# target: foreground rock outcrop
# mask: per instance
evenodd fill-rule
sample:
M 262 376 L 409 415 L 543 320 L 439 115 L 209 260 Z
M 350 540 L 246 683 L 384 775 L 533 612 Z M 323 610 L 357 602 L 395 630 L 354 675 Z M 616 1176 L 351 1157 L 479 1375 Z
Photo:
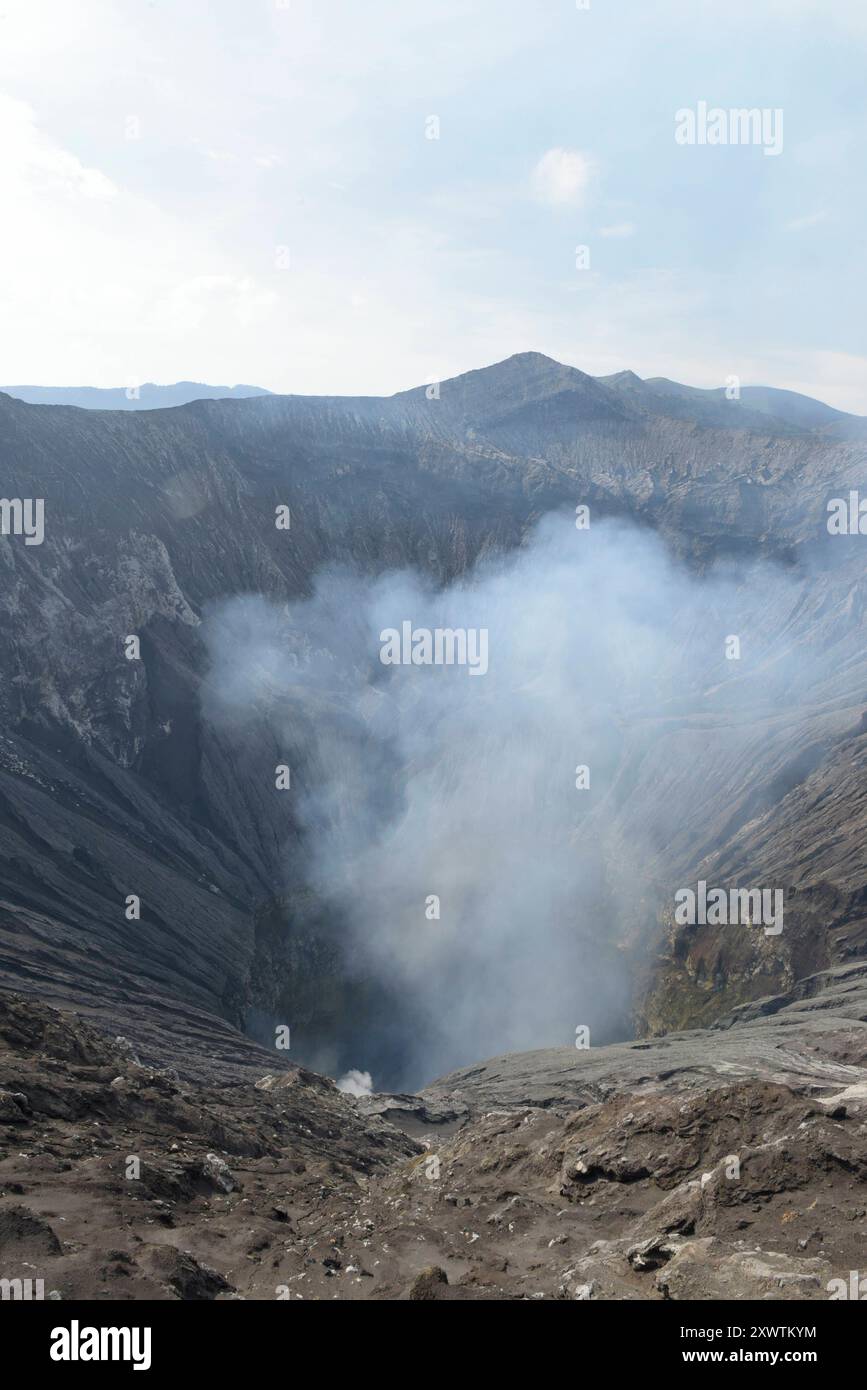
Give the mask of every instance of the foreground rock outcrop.
M 297 1068 L 224 1077 L 217 1061 L 211 1081 L 185 1080 L 133 1057 L 128 1046 L 100 1034 L 77 1018 L 17 996 L 0 995 L 0 1278 L 42 1278 L 50 1295 L 62 1299 L 409 1299 L 413 1301 L 563 1299 L 823 1299 L 862 1262 L 867 1218 L 867 968 L 832 973 L 817 994 L 716 1030 L 580 1052 L 567 1049 L 502 1057 L 445 1078 L 420 1096 L 349 1098 L 327 1080 Z

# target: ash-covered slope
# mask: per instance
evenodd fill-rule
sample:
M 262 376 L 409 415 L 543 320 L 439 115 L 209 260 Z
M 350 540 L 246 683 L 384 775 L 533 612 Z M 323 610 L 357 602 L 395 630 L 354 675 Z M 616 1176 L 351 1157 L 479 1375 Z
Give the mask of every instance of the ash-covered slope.
M 0 992 L 0 1255 L 6 1280 L 40 1278 L 52 1299 L 289 1300 L 821 1300 L 849 1287 L 850 1270 L 859 1269 L 867 1221 L 865 966 L 833 971 L 802 998 L 706 1032 L 580 1052 L 566 1048 L 493 1059 L 443 1079 L 420 1095 L 351 1100 L 327 1081 L 298 1069 L 244 1068 L 205 1083 L 142 1064 L 124 1039 L 106 1039 L 74 1016 Z
M 346 994 L 339 937 L 305 883 L 305 852 L 288 801 L 273 790 L 281 751 L 267 722 L 239 744 L 203 720 L 198 699 L 206 661 L 200 628 L 211 604 L 229 594 L 262 593 L 280 602 L 306 594 L 323 563 L 342 560 L 371 573 L 412 566 L 443 582 L 465 573 L 481 556 L 520 545 L 543 513 L 587 502 L 596 516 L 625 516 L 654 529 L 695 570 L 723 555 L 746 567 L 762 554 L 787 565 L 796 582 L 783 607 L 762 614 L 767 651 L 743 673 L 747 696 L 732 709 L 728 687 L 694 672 L 663 726 L 630 723 L 611 791 L 627 854 L 632 823 L 656 824 L 658 849 L 628 944 L 645 976 L 643 1016 L 653 1028 L 705 1019 L 863 949 L 863 716 L 867 678 L 863 641 L 863 537 L 828 537 L 825 504 L 864 483 L 865 447 L 728 400 L 694 408 L 689 399 L 596 380 L 535 353 L 451 381 L 386 399 L 280 397 L 196 402 L 177 409 L 121 413 L 28 405 L 0 395 L 0 462 L 4 496 L 45 498 L 45 544 L 28 547 L 20 535 L 0 539 L 3 660 L 0 687 L 0 967 L 5 982 L 77 1006 L 145 1048 L 149 1057 L 198 1070 L 224 1052 L 228 1030 L 291 1022 L 310 1057 L 327 1038 L 339 1065 L 356 1063 L 358 1038 L 383 1011 L 375 990 Z M 706 864 L 798 890 L 789 929 L 777 944 L 677 930 L 654 958 L 674 888 L 695 880 Z M 809 677 L 796 712 L 767 697 L 762 677 L 785 652 L 802 652 Z M 675 744 L 705 776 L 671 780 Z M 142 660 L 126 660 L 125 638 L 139 636 Z M 275 507 L 291 508 L 291 530 L 275 527 Z M 141 898 L 141 920 L 124 917 L 129 894 Z M 400 1047 L 399 1004 L 394 1029 L 385 1051 Z

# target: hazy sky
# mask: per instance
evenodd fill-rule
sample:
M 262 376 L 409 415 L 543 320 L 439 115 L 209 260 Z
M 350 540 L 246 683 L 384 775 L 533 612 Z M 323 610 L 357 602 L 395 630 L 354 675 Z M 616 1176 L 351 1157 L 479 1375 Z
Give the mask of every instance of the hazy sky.
M 113 385 L 186 378 L 299 392 L 388 393 L 533 349 L 597 374 L 627 368 L 707 386 L 729 376 L 806 391 L 841 407 L 867 413 L 864 270 L 867 0 L 591 0 L 587 11 L 566 0 L 0 0 L 0 318 L 0 382 Z M 783 108 L 784 144 L 777 158 L 754 146 L 681 146 L 674 141 L 675 112 L 704 100 L 711 106 Z M 590 247 L 590 269 L 575 268 L 578 245 Z

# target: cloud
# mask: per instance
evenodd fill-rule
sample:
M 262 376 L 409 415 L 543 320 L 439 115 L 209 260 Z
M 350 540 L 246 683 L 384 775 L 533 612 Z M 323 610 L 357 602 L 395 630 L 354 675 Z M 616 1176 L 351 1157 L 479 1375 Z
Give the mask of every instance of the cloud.
M 245 326 L 258 321 L 277 301 L 277 295 L 258 286 L 251 277 L 224 275 L 198 275 L 174 285 L 154 306 L 146 321 L 148 326 L 170 334 L 187 332 L 208 327 L 209 317 L 212 331 L 218 334 L 221 324 L 232 322 Z
M 25 103 L 0 94 L 0 143 L 4 151 L 4 177 L 17 193 L 26 185 L 37 192 L 105 201 L 115 198 L 118 191 L 116 185 L 98 169 L 85 165 L 74 155 L 55 144 L 38 129 L 33 112 Z
M 595 172 L 595 164 L 589 156 L 579 151 L 557 147 L 549 150 L 541 157 L 534 170 L 533 179 L 536 196 L 543 201 L 556 205 L 578 205 L 583 201 Z
M 823 210 L 814 213 L 805 215 L 787 222 L 786 226 L 788 230 L 800 230 L 807 229 L 825 222 L 829 220 L 829 214 Z
M 0 347 L 0 380 L 77 381 L 109 386 L 150 379 L 178 379 L 194 375 L 222 379 L 222 365 L 231 372 L 229 342 L 252 344 L 280 311 L 271 246 L 255 274 L 170 209 L 136 193 L 51 137 L 42 127 L 31 105 L 0 93 L 0 142 L 4 150 L 4 216 L 0 224 L 0 254 L 5 265 L 16 267 L 0 290 L 0 313 L 7 325 L 15 325 Z
M 287 392 L 383 394 L 473 368 L 534 344 L 567 361 L 580 343 L 581 366 L 604 373 L 627 364 L 646 374 L 724 380 L 733 359 L 752 354 L 755 380 L 776 382 L 778 341 L 802 352 L 853 345 L 851 325 L 863 319 L 863 293 L 847 271 L 863 219 L 856 161 L 865 119 L 857 103 L 828 101 L 827 84 L 854 91 L 860 52 L 842 28 L 867 23 L 864 0 L 767 0 L 767 14 L 751 0 L 734 0 L 739 22 L 709 56 L 695 26 L 682 26 L 683 0 L 634 9 L 628 26 L 605 6 L 590 26 L 568 6 L 528 6 L 521 0 L 479 0 L 470 18 L 464 0 L 412 7 L 395 0 L 299 0 L 242 7 L 225 0 L 180 7 L 87 0 L 72 8 L 61 0 L 3 0 L 0 77 L 19 106 L 5 111 L 1 253 L 13 270 L 0 289 L 0 380 L 119 386 L 131 380 L 244 380 Z M 781 71 L 803 77 L 787 167 L 774 170 L 774 197 L 755 198 L 747 185 L 757 169 L 735 161 L 708 188 L 672 185 L 673 142 L 648 123 L 657 81 L 641 64 L 648 40 L 664 41 L 685 70 L 710 62 L 705 81 L 722 91 L 736 34 L 751 34 L 742 81 L 760 93 L 772 55 Z M 802 259 L 816 233 L 783 224 L 826 204 L 829 172 L 850 191 L 851 217 L 827 219 L 839 239 L 839 253 L 813 263 L 806 285 Z M 592 229 L 568 225 L 600 192 L 604 174 L 605 211 L 594 208 L 594 236 L 628 244 L 630 275 L 575 272 L 574 248 Z M 820 62 L 802 68 L 803 37 L 776 22 L 788 3 L 830 29 Z M 564 80 L 580 95 L 573 126 L 549 125 Z M 424 140 L 424 118 L 431 111 L 443 116 L 441 142 Z M 867 410 L 867 388 L 852 380 L 845 398 Z M 275 268 L 276 246 L 291 247 L 291 270 Z

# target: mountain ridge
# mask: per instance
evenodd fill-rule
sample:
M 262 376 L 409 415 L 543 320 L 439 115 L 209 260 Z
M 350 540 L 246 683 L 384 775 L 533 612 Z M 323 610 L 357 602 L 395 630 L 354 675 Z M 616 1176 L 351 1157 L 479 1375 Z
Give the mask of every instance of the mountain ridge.
M 682 414 L 685 401 L 705 409 L 698 422 L 726 425 L 725 407 L 734 407 L 729 416 L 730 427 L 759 426 L 761 415 L 802 430 L 852 430 L 867 433 L 867 418 L 836 409 L 818 399 L 782 388 L 742 385 L 734 399 L 729 399 L 726 388 L 697 388 L 662 377 L 641 378 L 629 369 L 603 376 L 592 375 L 535 350 L 528 350 L 452 377 L 385 395 L 341 396 L 273 391 L 245 384 L 228 387 L 185 381 L 162 385 L 146 382 L 139 388 L 144 398 L 129 398 L 126 388 L 0 386 L 0 392 L 29 404 L 74 405 L 79 408 L 139 410 L 172 409 L 201 400 L 246 400 L 272 396 L 298 401 L 340 403 L 361 409 L 388 402 L 418 405 L 432 403 L 431 386 L 451 397 L 455 396 L 471 411 L 473 397 L 491 389 L 508 389 L 518 383 L 531 401 L 570 390 L 594 393 L 594 385 L 629 399 L 641 407 Z M 722 413 L 707 409 L 721 404 Z
M 864 949 L 865 922 L 856 851 L 867 815 L 858 787 L 867 668 L 860 648 L 851 652 L 851 614 L 864 608 L 859 538 L 827 535 L 826 501 L 864 483 L 865 448 L 812 431 L 777 429 L 758 411 L 750 429 L 643 409 L 573 368 L 531 353 L 442 385 L 438 401 L 421 388 L 383 399 L 269 395 L 245 400 L 201 400 L 157 411 L 86 411 L 0 400 L 0 459 L 6 494 L 46 499 L 46 544 L 27 548 L 11 535 L 0 543 L 5 664 L 0 683 L 0 828 L 0 979 L 89 1012 L 165 1057 L 182 1051 L 196 1068 L 224 1049 L 227 1027 L 258 1035 L 291 1014 L 303 1056 L 331 1071 L 360 1065 L 397 1084 L 393 1043 L 363 1028 L 379 1004 L 346 984 L 339 938 L 305 885 L 305 848 L 291 810 L 269 789 L 282 747 L 266 721 L 254 741 L 233 743 L 203 720 L 199 697 L 208 659 L 200 631 L 211 605 L 232 594 L 259 593 L 281 604 L 309 595 L 315 575 L 327 564 L 349 565 L 371 575 L 408 567 L 440 585 L 469 574 L 478 560 L 522 547 L 543 515 L 586 503 L 594 513 L 654 530 L 687 567 L 700 574 L 722 556 L 748 576 L 763 557 L 789 567 L 798 580 L 788 605 L 755 616 L 769 671 L 790 647 L 803 652 L 811 702 L 808 712 L 770 709 L 763 665 L 743 671 L 750 715 L 733 721 L 723 682 L 686 686 L 670 732 L 713 780 L 725 775 L 724 805 L 684 784 L 668 785 L 663 748 L 639 719 L 620 739 L 623 779 L 637 788 L 618 810 L 625 857 L 635 828 L 649 817 L 659 828 L 658 882 L 627 934 L 635 961 L 637 1028 L 656 1031 L 701 1022 Z M 676 929 L 663 910 L 677 884 L 694 881 L 706 865 L 781 874 L 798 889 L 790 928 L 772 956 L 747 939 Z M 725 773 L 697 731 L 706 726 L 739 748 L 743 770 Z M 123 929 L 122 903 L 135 883 L 148 907 L 134 933 Z M 833 779 L 848 767 L 853 792 L 842 808 L 830 797 Z M 125 661 L 121 640 L 131 632 L 141 637 L 142 661 Z M 275 507 L 291 507 L 291 532 L 274 529 Z M 400 1020 L 400 1001 L 381 1004 Z
M 242 384 L 231 386 L 216 386 L 190 381 L 179 381 L 170 384 L 143 383 L 134 388 L 60 387 L 45 387 L 33 385 L 16 385 L 0 386 L 0 392 L 28 404 L 67 405 L 83 409 L 143 410 L 169 408 L 200 399 L 214 398 L 243 399 L 270 394 L 263 388 Z

